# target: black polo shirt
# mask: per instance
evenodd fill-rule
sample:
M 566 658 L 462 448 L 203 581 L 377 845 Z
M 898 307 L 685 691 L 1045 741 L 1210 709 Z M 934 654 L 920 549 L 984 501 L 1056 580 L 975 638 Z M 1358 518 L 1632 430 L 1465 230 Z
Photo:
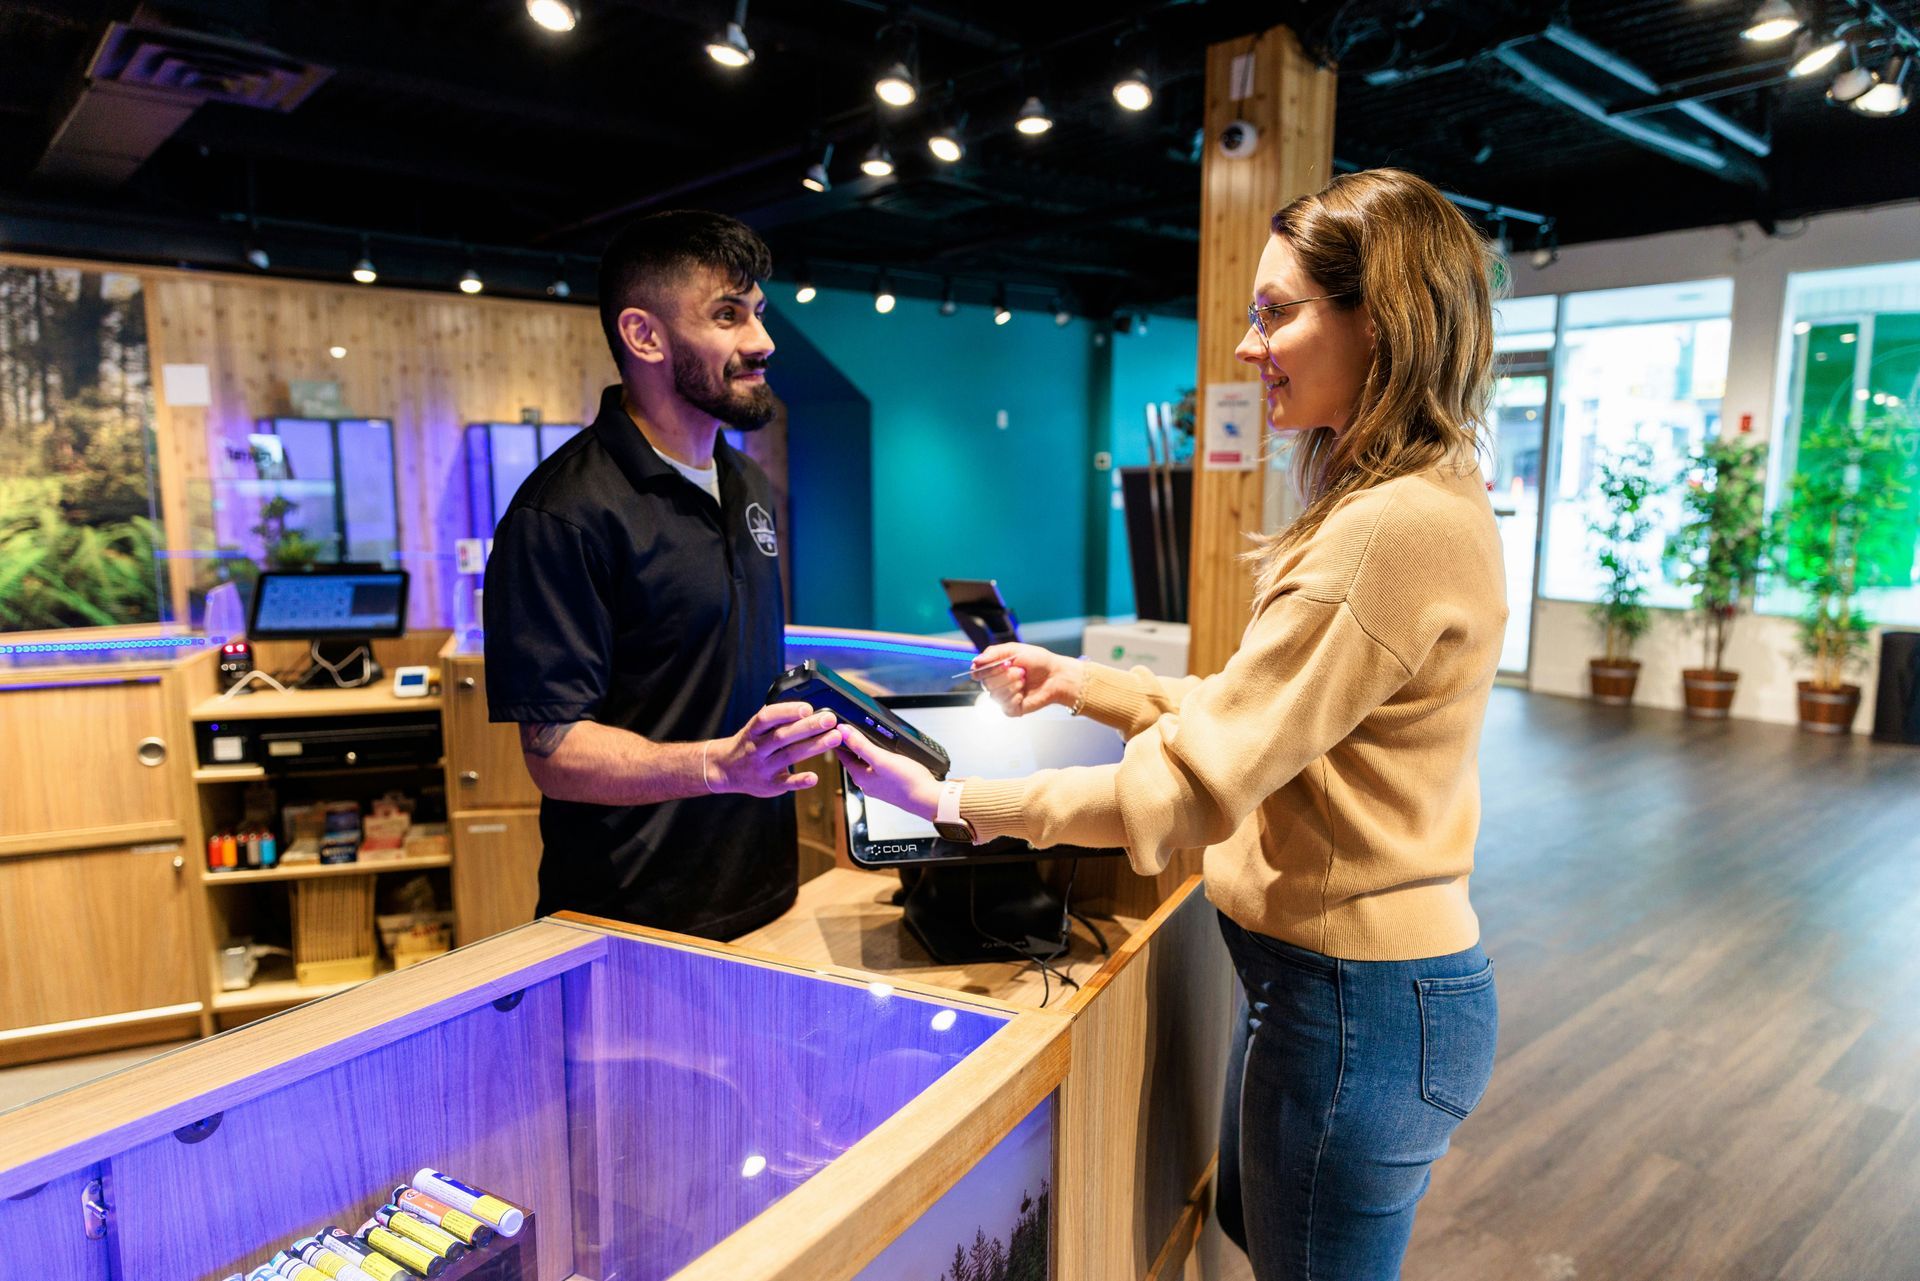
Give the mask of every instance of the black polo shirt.
M 618 385 L 604 392 L 597 420 L 533 470 L 499 523 L 484 582 L 485 663 L 491 720 L 517 723 L 591 720 L 664 742 L 716 739 L 734 733 L 756 712 L 783 665 L 783 615 L 773 494 L 764 472 L 720 438 L 715 442 L 720 504 L 658 456 L 625 411 Z M 775 918 L 795 900 L 798 837 L 793 801 L 727 794 L 624 809 L 543 798 L 539 913 L 575 910 L 712 938 L 732 938 Z

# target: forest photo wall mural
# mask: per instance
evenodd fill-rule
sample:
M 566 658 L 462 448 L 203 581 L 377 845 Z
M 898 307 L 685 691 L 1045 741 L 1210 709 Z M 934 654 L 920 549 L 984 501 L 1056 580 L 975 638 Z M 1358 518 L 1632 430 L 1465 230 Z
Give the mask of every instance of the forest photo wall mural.
M 155 514 L 147 330 L 141 282 L 135 275 L 52 267 L 0 266 L 0 632 L 159 621 L 163 598 L 154 551 L 164 544 Z

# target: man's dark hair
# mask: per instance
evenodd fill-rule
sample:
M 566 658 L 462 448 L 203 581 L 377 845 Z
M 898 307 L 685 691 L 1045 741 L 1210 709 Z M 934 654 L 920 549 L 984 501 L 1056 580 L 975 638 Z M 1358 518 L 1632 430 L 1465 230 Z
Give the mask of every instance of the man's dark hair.
M 618 366 L 623 366 L 624 347 L 617 329 L 618 314 L 630 307 L 659 311 L 663 293 L 693 271 L 718 270 L 743 293 L 772 273 L 772 258 L 768 247 L 749 226 L 730 216 L 702 210 L 670 210 L 647 215 L 624 227 L 604 250 L 599 270 L 598 295 L 603 329 Z

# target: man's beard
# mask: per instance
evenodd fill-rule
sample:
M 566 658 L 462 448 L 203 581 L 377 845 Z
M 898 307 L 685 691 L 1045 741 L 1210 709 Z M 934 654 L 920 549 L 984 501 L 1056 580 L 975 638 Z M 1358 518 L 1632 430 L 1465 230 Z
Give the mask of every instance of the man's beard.
M 738 431 L 753 431 L 764 427 L 774 416 L 776 405 L 771 388 L 765 382 L 745 387 L 735 387 L 731 380 L 750 369 L 764 369 L 764 364 L 749 365 L 737 359 L 728 363 L 722 377 L 716 379 L 694 353 L 682 349 L 675 352 L 673 358 L 674 388 L 680 397 L 704 413 Z

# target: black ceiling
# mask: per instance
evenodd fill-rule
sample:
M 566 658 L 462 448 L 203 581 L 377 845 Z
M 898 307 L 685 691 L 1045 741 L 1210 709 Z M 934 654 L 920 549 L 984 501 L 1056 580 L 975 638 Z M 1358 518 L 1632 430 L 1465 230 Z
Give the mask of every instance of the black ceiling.
M 1555 218 L 1561 244 L 1753 219 L 1767 226 L 1815 211 L 1920 197 L 1920 112 L 1877 121 L 1825 103 L 1823 78 L 1785 83 L 1784 50 L 1739 39 L 1754 0 L 1460 0 L 1422 5 L 1383 0 L 1181 3 L 754 0 L 745 23 L 757 60 L 740 73 L 720 69 L 701 50 L 734 6 L 666 0 L 584 0 L 580 28 L 560 37 L 534 27 L 521 0 L 365 0 L 0 3 L 0 245 L 101 256 L 235 266 L 250 239 L 269 252 L 273 270 L 340 278 L 366 241 L 388 283 L 447 285 L 470 256 L 497 292 L 534 292 L 560 272 L 586 297 L 592 256 L 621 219 L 643 209 L 693 204 L 736 212 L 763 230 L 787 275 L 803 260 L 821 282 L 863 286 L 884 266 L 904 293 L 937 293 L 948 276 L 962 297 L 983 300 L 1004 281 L 1019 305 L 1040 306 L 1057 290 L 1077 311 L 1190 310 L 1196 274 L 1201 66 L 1207 43 L 1286 21 L 1340 68 L 1335 155 L 1346 166 L 1402 164 L 1459 193 Z M 326 74 L 292 109 L 206 101 L 123 179 L 50 163 L 49 149 L 80 98 L 94 57 L 114 22 L 232 42 L 249 57 Z M 1676 89 L 1755 84 L 1706 104 L 1768 144 L 1757 158 L 1670 109 L 1633 117 L 1729 157 L 1722 174 L 1670 157 L 1551 99 L 1523 69 L 1530 62 L 1587 87 L 1614 111 Z M 883 119 L 871 89 L 877 34 L 892 16 L 913 21 L 924 91 L 915 107 L 885 115 L 899 174 L 870 180 L 856 166 Z M 1138 30 L 1154 67 L 1157 101 L 1139 116 L 1117 110 L 1109 95 L 1117 38 Z M 967 114 L 968 156 L 950 169 L 928 157 L 922 139 L 948 107 Z M 1579 39 L 1640 69 L 1653 88 L 1629 91 L 1566 52 Z M 1014 134 L 1010 121 L 1028 92 L 1042 95 L 1059 123 L 1040 140 Z M 832 191 L 813 196 L 797 180 L 825 142 L 835 142 Z M 1895 21 L 1920 27 L 1920 0 L 1880 0 Z

